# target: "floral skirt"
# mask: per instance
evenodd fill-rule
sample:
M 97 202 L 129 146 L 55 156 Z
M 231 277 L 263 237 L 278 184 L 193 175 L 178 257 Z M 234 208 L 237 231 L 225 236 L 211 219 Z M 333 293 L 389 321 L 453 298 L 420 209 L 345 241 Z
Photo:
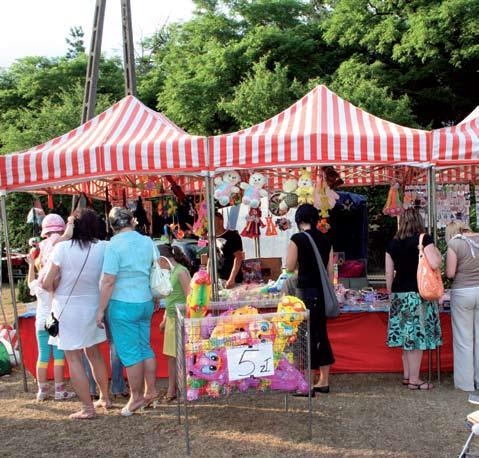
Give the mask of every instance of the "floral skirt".
M 391 293 L 391 305 L 389 315 L 387 343 L 389 347 L 401 347 L 405 350 L 424 350 L 435 349 L 442 344 L 442 336 L 438 308 L 436 302 L 424 301 L 417 292 L 409 292 L 405 293 Z

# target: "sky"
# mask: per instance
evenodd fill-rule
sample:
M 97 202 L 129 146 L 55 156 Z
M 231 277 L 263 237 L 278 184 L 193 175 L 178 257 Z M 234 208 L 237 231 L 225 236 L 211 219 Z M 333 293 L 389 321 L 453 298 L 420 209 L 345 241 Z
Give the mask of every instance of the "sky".
M 96 0 L 0 0 L 0 67 L 7 67 L 18 58 L 32 55 L 51 56 L 60 56 L 66 54 L 67 46 L 65 41 L 71 27 L 82 26 L 85 33 L 85 47 L 89 49 Z M 134 38 L 135 44 L 143 37 L 150 35 L 167 22 L 190 19 L 194 6 L 192 0 L 130 0 Z M 120 0 L 107 0 L 102 45 L 102 51 L 108 54 L 121 54 L 122 48 L 121 15 Z

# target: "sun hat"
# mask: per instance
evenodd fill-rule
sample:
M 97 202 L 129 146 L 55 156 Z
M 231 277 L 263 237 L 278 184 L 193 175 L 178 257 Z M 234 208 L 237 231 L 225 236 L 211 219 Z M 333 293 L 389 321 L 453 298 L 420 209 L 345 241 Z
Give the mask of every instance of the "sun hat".
M 52 213 L 45 216 L 42 222 L 42 229 L 41 236 L 46 237 L 48 233 L 55 232 L 63 232 L 65 229 L 65 223 L 62 217 L 57 214 Z

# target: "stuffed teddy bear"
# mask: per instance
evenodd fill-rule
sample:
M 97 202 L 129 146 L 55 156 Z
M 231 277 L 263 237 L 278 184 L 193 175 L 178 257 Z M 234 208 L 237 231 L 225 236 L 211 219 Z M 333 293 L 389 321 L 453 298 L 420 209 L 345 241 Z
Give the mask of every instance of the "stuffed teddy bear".
M 296 179 L 290 178 L 285 181 L 283 185 L 283 191 L 280 196 L 281 200 L 279 205 L 279 209 L 282 215 L 286 214 L 290 208 L 298 207 L 298 195 L 295 193 L 298 187 L 298 183 Z
M 311 172 L 307 171 L 308 170 L 303 170 L 298 181 L 298 186 L 295 192 L 298 197 L 298 205 L 309 204 L 314 204 L 314 190 L 313 183 L 311 177 Z
M 262 189 L 266 182 L 264 175 L 260 173 L 253 173 L 250 177 L 248 183 L 243 182 L 239 185 L 244 191 L 242 202 L 243 204 L 248 205 L 252 208 L 258 208 L 260 205 L 260 201 L 261 197 L 265 197 L 269 194 L 265 191 L 267 190 Z
M 215 178 L 215 182 L 216 188 L 214 194 L 214 198 L 218 201 L 221 206 L 227 206 L 230 202 L 234 194 L 238 194 L 240 190 L 236 185 L 241 181 L 241 177 L 237 171 L 227 171 L 220 177 Z

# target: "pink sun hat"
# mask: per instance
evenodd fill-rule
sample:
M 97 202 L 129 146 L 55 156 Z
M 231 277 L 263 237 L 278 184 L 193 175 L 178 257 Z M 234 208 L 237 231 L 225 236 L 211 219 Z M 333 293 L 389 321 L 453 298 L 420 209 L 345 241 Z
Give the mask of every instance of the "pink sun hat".
M 57 214 L 52 213 L 45 216 L 42 222 L 42 228 L 41 237 L 46 237 L 48 233 L 55 232 L 63 232 L 65 229 L 65 223 L 62 217 Z

